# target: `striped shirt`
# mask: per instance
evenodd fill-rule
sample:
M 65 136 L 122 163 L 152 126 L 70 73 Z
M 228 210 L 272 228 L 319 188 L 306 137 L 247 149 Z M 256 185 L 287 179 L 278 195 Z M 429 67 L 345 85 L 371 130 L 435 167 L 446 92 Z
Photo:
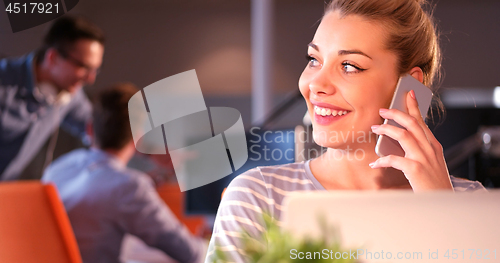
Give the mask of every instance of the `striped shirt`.
M 287 194 L 296 191 L 322 191 L 326 190 L 313 175 L 310 169 L 309 161 L 275 166 L 259 167 L 250 170 L 236 177 L 229 185 L 225 192 L 219 207 L 214 225 L 213 233 L 207 254 L 206 263 L 213 262 L 215 255 L 214 250 L 216 248 L 224 252 L 229 262 L 246 262 L 241 249 L 241 232 L 246 231 L 251 237 L 258 238 L 265 230 L 262 213 L 266 213 L 276 220 L 280 220 L 284 209 L 283 201 Z M 487 191 L 478 181 L 472 181 L 456 178 L 452 176 L 451 181 L 455 191 Z

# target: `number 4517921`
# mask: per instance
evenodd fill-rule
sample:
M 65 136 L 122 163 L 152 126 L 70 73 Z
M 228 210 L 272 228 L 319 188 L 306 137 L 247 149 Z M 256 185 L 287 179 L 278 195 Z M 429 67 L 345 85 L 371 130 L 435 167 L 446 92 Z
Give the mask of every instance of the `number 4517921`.
M 450 259 L 456 259 L 460 258 L 461 259 L 474 259 L 472 258 L 479 259 L 496 259 L 496 249 L 495 249 L 491 251 L 488 249 L 470 249 L 466 250 L 464 249 L 460 250 L 456 249 L 447 249 L 444 255 L 445 258 Z
M 30 4 L 25 3 L 21 4 L 22 3 L 9 3 L 7 7 L 6 8 L 6 12 L 11 13 L 17 13 L 15 14 L 22 13 L 26 14 L 29 13 L 54 13 L 52 12 L 59 13 L 58 4 L 58 3 L 54 4 L 50 3 L 28 3 Z

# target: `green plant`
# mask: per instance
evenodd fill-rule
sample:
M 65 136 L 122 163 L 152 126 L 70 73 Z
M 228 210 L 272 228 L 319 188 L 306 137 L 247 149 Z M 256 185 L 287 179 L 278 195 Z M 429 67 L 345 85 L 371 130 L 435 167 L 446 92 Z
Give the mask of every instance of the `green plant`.
M 298 238 L 280 228 L 273 218 L 265 214 L 264 220 L 267 230 L 259 239 L 252 238 L 247 232 L 242 232 L 242 249 L 248 258 L 247 262 L 252 263 L 293 263 L 298 262 L 347 263 L 356 262 L 356 258 L 352 257 L 355 250 L 343 249 L 340 243 L 340 235 L 337 228 L 328 226 L 323 217 L 319 217 L 319 223 L 322 233 L 321 237 L 317 238 L 308 237 L 302 238 Z M 216 249 L 216 259 L 214 263 L 226 262 L 225 253 Z

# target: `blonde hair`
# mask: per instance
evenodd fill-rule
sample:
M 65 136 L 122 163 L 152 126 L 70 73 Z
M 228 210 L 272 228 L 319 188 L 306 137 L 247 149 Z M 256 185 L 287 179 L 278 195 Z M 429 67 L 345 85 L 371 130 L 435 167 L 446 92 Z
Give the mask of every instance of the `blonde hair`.
M 398 70 L 399 76 L 407 73 L 414 67 L 421 67 L 423 74 L 423 84 L 429 87 L 434 93 L 434 105 L 436 106 L 439 119 L 443 120 L 445 115 L 444 107 L 437 93 L 438 85 L 434 82 L 441 77 L 441 52 L 438 41 L 438 36 L 434 22 L 430 13 L 427 13 L 422 7 L 427 4 L 425 0 L 333 0 L 325 7 L 325 15 L 331 12 L 337 11 L 343 17 L 350 15 L 358 15 L 370 21 L 380 22 L 386 29 L 388 33 L 386 48 L 391 51 L 395 52 L 398 58 Z M 434 123 L 433 112 L 431 108 L 430 115 Z
M 370 21 L 374 21 L 381 22 L 389 34 L 386 44 L 386 48 L 396 53 L 399 59 L 398 68 L 400 75 L 407 73 L 414 67 L 420 67 L 423 72 L 423 83 L 430 87 L 439 74 L 441 59 L 441 55 L 436 30 L 431 16 L 424 11 L 421 5 L 425 4 L 425 0 L 332 0 L 326 7 L 325 14 L 334 11 L 338 11 L 342 17 L 349 15 L 359 15 Z

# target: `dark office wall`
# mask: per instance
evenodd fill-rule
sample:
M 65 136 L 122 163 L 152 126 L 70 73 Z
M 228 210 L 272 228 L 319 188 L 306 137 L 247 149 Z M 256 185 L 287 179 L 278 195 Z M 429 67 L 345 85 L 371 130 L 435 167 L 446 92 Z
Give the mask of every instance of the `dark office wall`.
M 441 33 L 442 46 L 444 51 L 444 59 L 443 63 L 445 74 L 445 78 L 443 83 L 443 87 L 487 87 L 500 85 L 500 1 L 496 0 L 442 0 L 437 3 L 435 15 L 438 20 Z
M 224 105 L 236 107 L 242 112 L 246 126 L 250 124 L 250 99 L 251 79 L 250 0 L 192 0 L 188 1 L 174 0 L 120 0 L 82 0 L 70 13 L 83 14 L 98 24 L 106 31 L 108 39 L 102 72 L 95 85 L 87 90 L 91 92 L 117 81 L 130 81 L 142 87 L 168 76 L 196 68 L 203 92 L 209 105 Z M 500 0 L 441 0 L 436 2 L 435 15 L 439 23 L 444 53 L 444 70 L 446 74 L 443 83 L 443 87 L 469 86 L 491 86 L 500 85 L 500 76 L 497 72 L 500 68 Z M 274 65 L 274 90 L 276 104 L 297 89 L 297 82 L 305 63 L 306 45 L 312 38 L 323 11 L 324 0 L 275 0 L 275 46 L 273 51 Z M 20 55 L 37 47 L 47 24 L 14 34 L 11 33 L 5 12 L 0 12 L 0 54 L 4 56 Z M 279 120 L 278 126 L 291 126 L 300 122 L 305 108 L 300 104 Z

